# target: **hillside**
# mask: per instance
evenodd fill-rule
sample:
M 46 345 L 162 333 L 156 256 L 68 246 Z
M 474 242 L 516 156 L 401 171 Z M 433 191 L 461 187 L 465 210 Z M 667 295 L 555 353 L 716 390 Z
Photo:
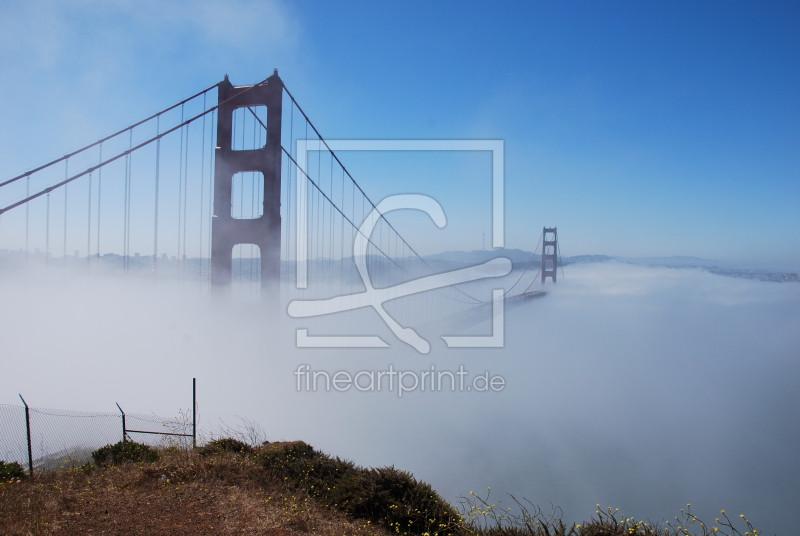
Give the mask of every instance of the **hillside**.
M 740 532 L 725 513 L 711 526 L 706 526 L 686 509 L 672 524 L 653 524 L 624 517 L 616 510 L 599 508 L 593 520 L 580 524 L 564 524 L 556 509 L 549 513 L 524 500 L 510 499 L 514 508 L 500 509 L 489 501 L 489 491 L 483 496 L 470 492 L 457 509 L 442 499 L 429 485 L 394 467 L 368 469 L 319 452 L 303 442 L 269 443 L 254 447 L 233 439 L 221 439 L 193 451 L 171 449 L 155 452 L 145 446 L 130 442 L 102 448 L 93 454 L 96 463 L 38 474 L 31 478 L 18 473 L 14 476 L 0 465 L 0 475 L 6 475 L 0 482 L 0 535 L 63 535 L 86 534 L 121 535 L 248 535 L 293 536 L 298 534 L 381 536 L 398 535 L 431 536 L 667 536 L 759 534 L 746 519 L 736 519 Z M 122 454 L 147 461 L 123 461 Z
M 115 467 L 74 469 L 46 473 L 18 481 L 0 484 L 0 535 L 74 535 L 78 534 L 135 535 L 167 534 L 176 536 L 215 535 L 254 535 L 287 536 L 294 534 L 388 536 L 388 531 L 368 523 L 348 518 L 346 514 L 322 507 L 305 494 L 269 476 L 266 470 L 241 454 L 222 452 L 204 456 L 197 452 L 174 451 L 164 453 L 155 464 L 124 464 Z M 274 443 L 264 449 L 280 450 L 285 444 Z

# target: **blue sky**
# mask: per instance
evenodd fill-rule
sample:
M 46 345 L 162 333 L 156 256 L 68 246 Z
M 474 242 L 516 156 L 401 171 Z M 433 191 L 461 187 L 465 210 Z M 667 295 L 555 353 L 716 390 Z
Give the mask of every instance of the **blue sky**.
M 695 2 L 443 2 L 260 2 L 42 1 L 0 3 L 0 68 L 5 82 L 0 90 L 0 175 L 6 178 L 103 136 L 220 80 L 226 71 L 237 85 L 262 80 L 275 68 L 327 138 L 500 138 L 506 143 L 506 246 L 533 249 L 541 226 L 558 224 L 564 253 L 633 256 L 691 255 L 800 271 L 800 141 L 798 100 L 800 47 L 800 9 L 793 3 Z M 426 251 L 481 248 L 482 232 L 491 233 L 486 202 L 489 158 L 463 156 L 423 174 L 426 160 L 412 157 L 394 166 L 352 153 L 346 161 L 372 197 L 412 191 L 434 195 L 448 212 L 449 226 L 439 238 L 429 238 L 431 229 L 408 220 L 411 239 L 423 240 Z

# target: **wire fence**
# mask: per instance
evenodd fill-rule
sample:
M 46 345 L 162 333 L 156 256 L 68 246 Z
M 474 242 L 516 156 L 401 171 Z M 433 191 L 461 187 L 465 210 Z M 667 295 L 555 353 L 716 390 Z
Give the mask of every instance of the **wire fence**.
M 193 415 L 189 412 L 182 413 L 176 418 L 168 418 L 152 415 L 117 412 L 89 412 L 0 404 L 0 460 L 8 463 L 17 462 L 30 472 L 66 469 L 79 466 L 92 461 L 91 453 L 103 446 L 123 441 L 134 441 L 154 447 L 172 447 L 188 449 L 195 445 L 196 431 Z

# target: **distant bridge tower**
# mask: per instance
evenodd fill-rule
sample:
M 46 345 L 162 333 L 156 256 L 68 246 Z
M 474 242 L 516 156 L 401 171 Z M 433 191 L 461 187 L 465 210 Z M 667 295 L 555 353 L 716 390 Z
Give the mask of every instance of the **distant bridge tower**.
M 543 285 L 549 276 L 555 285 L 557 279 L 557 272 L 558 262 L 557 253 L 558 249 L 557 238 L 557 227 L 551 228 L 544 227 L 542 233 L 543 248 L 542 253 L 541 278 L 541 282 Z
M 256 244 L 260 251 L 260 274 L 262 295 L 276 295 L 279 288 L 280 276 L 281 224 L 280 209 L 281 187 L 281 128 L 283 83 L 276 71 L 266 82 L 252 86 L 234 87 L 226 76 L 218 86 L 217 143 L 215 158 L 214 193 L 214 208 L 211 233 L 211 284 L 218 289 L 230 289 L 232 275 L 232 249 L 239 244 Z M 234 219 L 232 212 L 232 196 L 233 178 L 236 173 L 253 171 L 263 173 L 263 211 L 261 216 L 253 219 Z M 234 150 L 232 137 L 233 115 L 236 108 L 267 106 L 266 143 L 263 147 L 246 150 Z

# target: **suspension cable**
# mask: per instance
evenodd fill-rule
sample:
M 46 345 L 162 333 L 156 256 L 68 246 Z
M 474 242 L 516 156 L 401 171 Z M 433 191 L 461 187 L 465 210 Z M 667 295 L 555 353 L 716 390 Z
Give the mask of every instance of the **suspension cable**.
M 307 123 L 313 130 L 332 156 L 341 167 L 356 187 L 376 211 L 377 207 L 358 184 L 335 153 L 332 150 L 325 139 L 321 135 L 317 129 L 302 109 L 302 108 L 284 84 L 284 89 L 287 93 L 295 105 L 304 117 Z M 383 214 L 378 211 L 379 219 L 384 219 L 389 226 L 406 244 L 412 252 L 425 262 L 422 258 L 403 238 L 385 218 Z
M 6 181 L 0 184 L 0 188 L 11 183 L 42 170 L 50 166 L 76 155 L 111 139 L 151 120 L 208 92 L 215 88 L 219 84 L 214 85 L 182 101 L 125 128 L 117 132 L 99 140 L 82 148 L 72 152 L 41 166 Z
M 321 141 L 325 145 L 332 157 L 331 166 L 334 159 L 338 163 L 344 174 L 347 174 L 353 185 L 362 193 L 362 199 L 366 199 L 377 212 L 377 207 L 369 198 L 335 154 L 330 148 L 325 140 L 321 136 L 316 128 L 288 90 L 286 90 L 295 105 L 305 118 L 307 126 L 310 125 Z M 309 180 L 325 198 L 354 228 L 358 229 L 355 225 L 335 204 L 319 187 L 297 163 L 286 150 L 283 146 L 282 149 Z M 404 244 L 411 251 L 433 272 L 433 268 L 418 254 L 387 220 L 383 214 L 378 211 L 380 224 L 381 218 L 395 234 Z M 405 269 L 384 252 L 370 240 L 368 241 L 385 257 L 402 270 L 407 273 Z M 484 301 L 476 298 L 462 291 L 461 289 L 454 287 L 456 291 L 479 303 L 488 303 L 491 301 Z M 256 115 L 249 106 L 248 109 L 266 131 L 266 126 Z M 462 303 L 469 303 L 451 298 Z
M 368 243 L 372 245 L 380 254 L 404 272 L 408 273 L 404 268 L 393 259 L 377 245 L 375 243 L 372 238 L 363 234 L 358 226 L 349 218 L 341 210 L 324 192 L 320 187 L 297 162 L 285 148 L 281 147 L 282 150 L 297 168 L 307 179 L 314 187 L 328 202 L 356 231 L 367 239 Z M 484 301 L 471 297 L 468 294 L 461 292 L 477 302 L 484 303 L 491 303 L 491 301 Z M 460 303 L 465 303 L 475 305 L 474 303 L 459 300 L 445 296 Z M 437 288 L 434 292 L 441 293 Z
M 170 134 L 176 130 L 193 122 L 198 119 L 203 118 L 208 114 L 214 112 L 223 104 L 239 96 L 253 88 L 265 84 L 266 80 L 252 86 L 248 86 L 240 92 L 217 104 L 217 105 L 207 109 L 191 118 L 162 133 L 143 142 L 97 165 L 90 167 L 79 173 L 22 200 L 0 209 L 0 214 L 5 212 L 30 201 L 73 181 L 108 164 L 128 155 Z M 72 153 L 53 162 L 53 163 L 61 161 L 75 153 Z M 2 184 L 1 186 L 25 176 L 25 174 Z M 132 129 L 126 129 L 120 132 L 130 131 L 132 140 Z M 197 94 L 197 96 L 207 93 L 210 89 Z M 44 168 L 42 167 L 30 172 L 30 174 Z M 101 142 L 97 142 L 88 147 L 92 147 Z M 111 137 L 107 137 L 100 141 L 105 141 Z M 171 109 L 178 105 L 174 105 Z
M 503 293 L 502 297 L 504 297 L 513 290 L 514 287 L 518 284 L 525 274 L 531 265 L 533 261 L 537 251 L 543 235 L 543 233 L 540 233 L 539 240 L 532 254 L 530 259 L 527 264 L 524 270 L 520 276 L 514 284 L 507 291 Z
M 284 147 L 281 147 L 282 150 L 307 179 L 324 198 L 330 203 L 332 207 L 336 209 L 356 231 L 367 239 L 368 243 L 373 245 L 380 253 L 390 259 L 393 263 L 398 264 L 393 260 L 374 243 L 371 238 L 363 234 L 356 224 L 342 212 L 322 190 L 317 184 L 306 172 L 288 152 Z

